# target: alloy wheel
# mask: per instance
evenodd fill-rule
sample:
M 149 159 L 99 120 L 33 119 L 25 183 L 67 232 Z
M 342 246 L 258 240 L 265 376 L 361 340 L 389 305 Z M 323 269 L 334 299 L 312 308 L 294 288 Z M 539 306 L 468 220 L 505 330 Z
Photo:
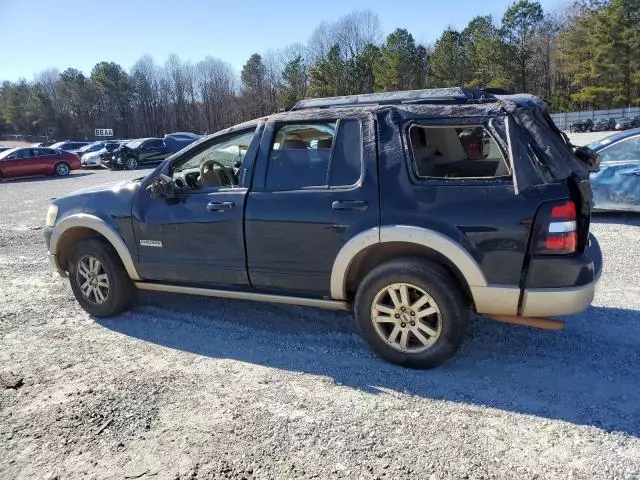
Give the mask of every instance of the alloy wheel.
M 136 159 L 134 158 L 128 158 L 126 162 L 126 168 L 129 170 L 133 170 L 137 169 L 138 165 L 138 163 Z
M 414 285 L 406 283 L 396 283 L 385 287 L 378 292 L 374 298 L 371 311 L 371 320 L 375 330 L 382 340 L 395 349 L 404 353 L 417 353 L 427 350 L 435 344 L 442 332 L 442 321 L 440 309 L 432 297 L 422 289 Z
M 108 299 L 110 285 L 108 276 L 101 262 L 95 257 L 91 255 L 85 255 L 79 259 L 76 265 L 76 279 L 82 293 L 86 300 L 94 304 L 102 304 Z
M 69 172 L 69 168 L 66 164 L 62 163 L 61 163 L 56 166 L 56 174 L 60 176 L 66 176 Z

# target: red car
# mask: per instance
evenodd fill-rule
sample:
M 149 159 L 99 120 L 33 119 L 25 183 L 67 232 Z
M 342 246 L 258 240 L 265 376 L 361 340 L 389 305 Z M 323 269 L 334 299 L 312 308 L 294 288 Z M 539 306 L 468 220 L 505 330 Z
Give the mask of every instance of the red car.
M 75 154 L 68 152 L 49 148 L 35 147 L 28 147 L 26 148 L 16 148 L 0 152 L 0 178 L 4 178 L 37 175 L 48 175 L 65 176 L 69 174 L 72 169 L 81 169 L 81 163 L 79 157 Z

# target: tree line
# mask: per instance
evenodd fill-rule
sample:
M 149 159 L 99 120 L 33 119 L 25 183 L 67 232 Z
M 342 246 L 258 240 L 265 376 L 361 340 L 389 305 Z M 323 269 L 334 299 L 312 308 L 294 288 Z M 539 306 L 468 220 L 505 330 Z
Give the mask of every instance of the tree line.
M 242 121 L 289 108 L 302 98 L 450 86 L 495 87 L 511 91 L 532 93 L 548 101 L 554 111 L 623 107 L 640 104 L 640 0 L 580 0 L 561 11 L 545 12 L 537 1 L 518 0 L 506 10 L 498 23 L 490 16 L 476 16 L 461 32 L 448 27 L 433 45 L 420 45 L 409 31 L 400 27 L 384 38 L 378 16 L 370 11 L 354 12 L 334 22 L 323 22 L 316 27 L 305 44 L 297 43 L 281 50 L 252 54 L 238 75 L 230 65 L 210 56 L 197 63 L 184 62 L 174 54 L 161 66 L 151 56 L 143 56 L 127 71 L 115 62 L 99 62 L 88 75 L 74 68 L 43 71 L 31 81 L 3 82 L 0 88 L 0 132 L 51 136 L 57 138 L 92 138 L 95 127 L 113 128 L 119 138 L 156 136 L 173 131 L 213 132 Z

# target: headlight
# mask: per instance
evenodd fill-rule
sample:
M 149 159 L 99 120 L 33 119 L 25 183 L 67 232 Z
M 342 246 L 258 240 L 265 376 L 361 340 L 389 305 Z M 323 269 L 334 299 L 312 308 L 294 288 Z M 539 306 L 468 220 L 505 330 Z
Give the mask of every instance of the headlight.
M 112 155 L 112 160 L 115 160 L 116 158 L 116 156 L 114 155 Z
M 54 227 L 58 211 L 58 207 L 56 205 L 52 204 L 51 206 L 50 204 L 46 217 L 46 226 L 49 227 Z

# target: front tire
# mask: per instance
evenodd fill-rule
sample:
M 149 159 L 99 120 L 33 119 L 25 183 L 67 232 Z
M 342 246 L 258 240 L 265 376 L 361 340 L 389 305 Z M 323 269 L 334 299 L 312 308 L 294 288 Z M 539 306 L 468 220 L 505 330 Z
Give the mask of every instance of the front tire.
M 134 304 L 136 289 L 113 247 L 104 240 L 96 238 L 91 238 L 79 242 L 73 249 L 69 259 L 68 268 L 70 283 L 75 297 L 84 310 L 96 317 L 108 317 L 117 315 L 130 308 Z
M 56 176 L 63 177 L 69 175 L 70 171 L 70 168 L 68 164 L 64 162 L 59 162 L 61 163 L 56 164 L 54 168 L 54 173 Z
M 354 305 L 356 320 L 361 335 L 372 350 L 385 360 L 405 367 L 427 369 L 441 365 L 455 354 L 463 341 L 468 323 L 469 311 L 457 283 L 446 270 L 434 263 L 418 258 L 407 258 L 388 262 L 376 268 L 365 277 L 356 294 Z
M 125 162 L 125 168 L 128 170 L 136 170 L 138 167 L 138 162 L 136 158 L 134 157 L 129 157 Z

